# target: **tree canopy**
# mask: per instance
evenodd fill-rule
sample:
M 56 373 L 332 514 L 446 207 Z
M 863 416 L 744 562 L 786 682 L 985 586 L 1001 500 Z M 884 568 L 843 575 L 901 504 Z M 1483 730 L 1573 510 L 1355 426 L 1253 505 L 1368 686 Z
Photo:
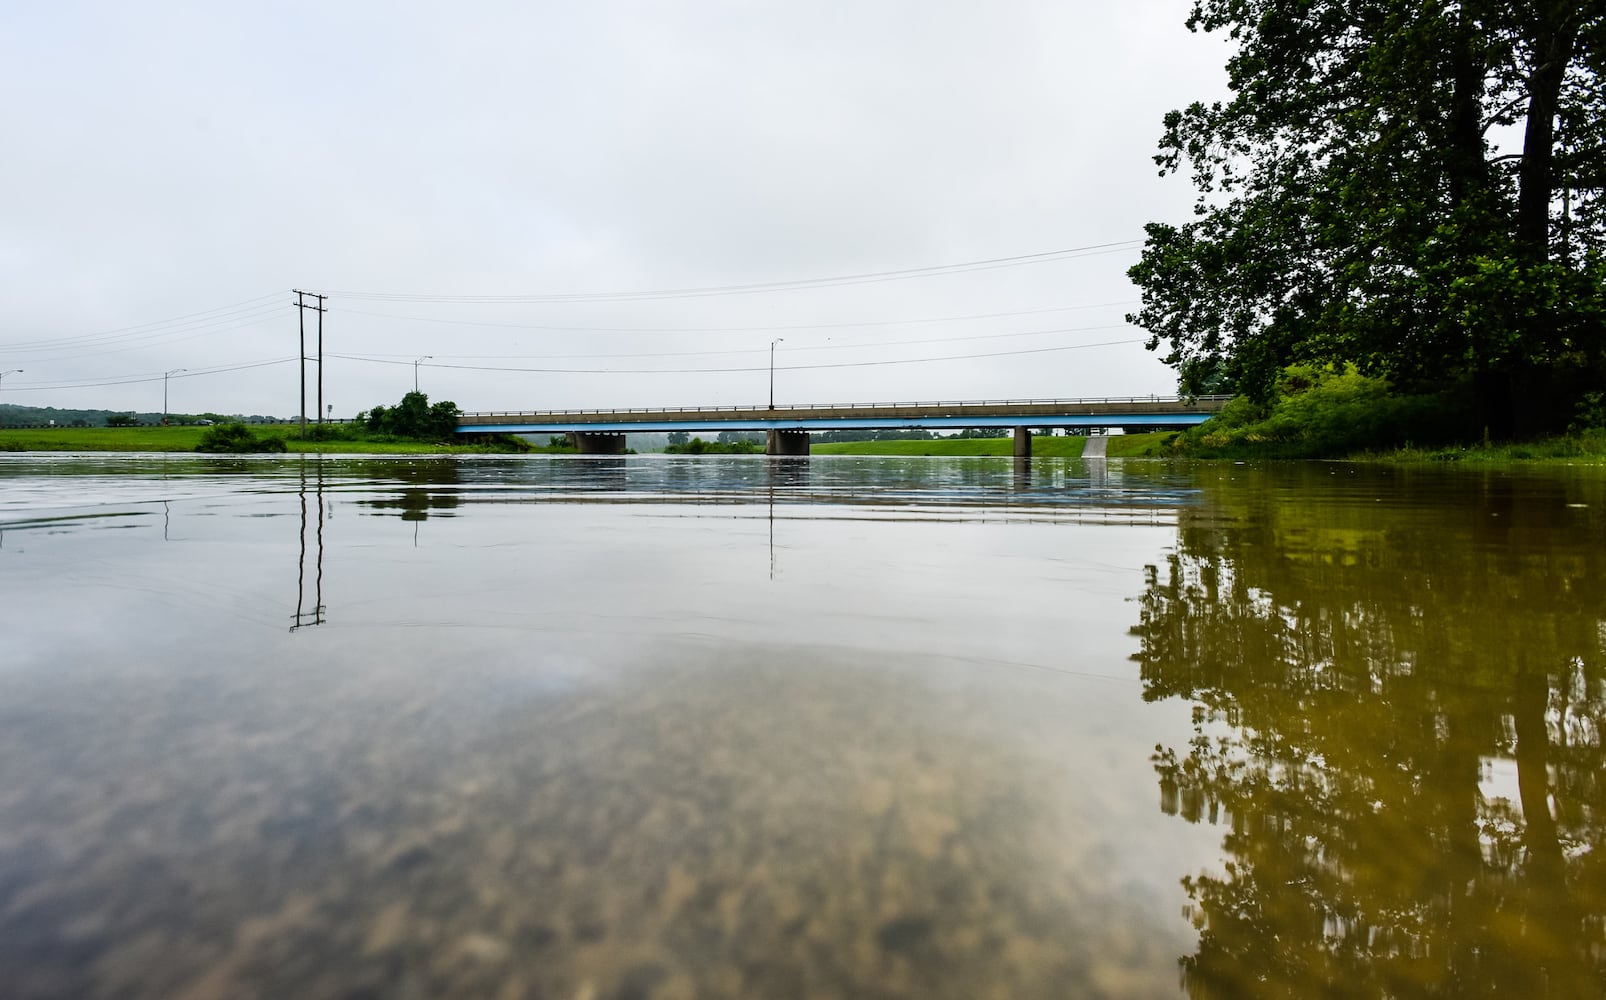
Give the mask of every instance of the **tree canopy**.
M 454 402 L 444 401 L 430 405 L 426 394 L 415 391 L 406 394 L 395 407 L 378 406 L 357 416 L 357 423 L 372 433 L 392 435 L 401 438 L 429 441 L 445 441 L 453 438 L 461 411 Z
M 1562 402 L 1606 381 L 1606 88 L 1606 0 L 1423 0 L 1197 0 L 1187 23 L 1194 31 L 1225 32 L 1237 45 L 1227 65 L 1232 98 L 1168 113 L 1156 161 L 1163 175 L 1188 172 L 1198 193 L 1192 221 L 1149 224 L 1143 258 L 1129 273 L 1142 290 L 1142 307 L 1130 319 L 1151 332 L 1150 350 L 1164 344 L 1183 391 L 1237 390 L 1263 399 L 1291 362 L 1349 363 L 1411 389 L 1437 390 L 1460 383 L 1474 392 L 1479 419 L 1500 433 L 1567 417 L 1525 404 Z

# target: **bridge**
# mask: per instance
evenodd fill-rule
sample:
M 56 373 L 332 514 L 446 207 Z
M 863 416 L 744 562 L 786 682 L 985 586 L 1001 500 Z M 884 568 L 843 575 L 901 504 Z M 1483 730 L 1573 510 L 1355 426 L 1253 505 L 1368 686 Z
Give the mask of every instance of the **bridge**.
M 1015 456 L 1030 456 L 1031 429 L 1117 427 L 1128 430 L 1174 429 L 1200 424 L 1222 408 L 1231 396 L 1168 397 L 1146 396 L 1078 399 L 834 404 L 776 407 L 749 406 L 537 411 L 498 411 L 461 414 L 457 433 L 568 434 L 582 454 L 623 454 L 626 433 L 663 432 L 765 431 L 769 455 L 808 455 L 810 430 L 858 429 L 1013 427 Z

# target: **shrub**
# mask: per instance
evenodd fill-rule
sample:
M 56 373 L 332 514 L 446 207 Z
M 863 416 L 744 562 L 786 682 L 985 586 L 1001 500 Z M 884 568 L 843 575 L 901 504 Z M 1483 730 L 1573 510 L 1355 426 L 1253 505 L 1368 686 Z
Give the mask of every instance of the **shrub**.
M 1253 456 L 1283 458 L 1333 457 L 1365 450 L 1395 447 L 1408 441 L 1426 442 L 1447 440 L 1453 406 L 1440 396 L 1394 394 L 1385 379 L 1361 374 L 1352 364 L 1339 369 L 1333 366 L 1297 365 L 1284 369 L 1270 404 L 1258 404 L 1247 397 L 1234 398 L 1214 419 L 1182 435 L 1177 444 L 1183 453 L 1205 457 Z
M 282 453 L 286 451 L 285 441 L 277 437 L 258 438 L 245 424 L 236 422 L 212 427 L 202 433 L 202 438 L 195 450 L 199 452 L 222 453 L 248 453 L 259 452 Z

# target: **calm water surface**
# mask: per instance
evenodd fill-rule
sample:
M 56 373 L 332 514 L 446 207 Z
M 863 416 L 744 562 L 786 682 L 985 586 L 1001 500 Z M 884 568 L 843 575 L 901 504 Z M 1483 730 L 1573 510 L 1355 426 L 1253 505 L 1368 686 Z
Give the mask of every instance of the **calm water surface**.
M 0 456 L 0 995 L 10 998 L 469 997 L 543 998 L 1597 996 L 1606 988 L 1606 805 L 1600 733 L 1606 698 L 1606 473 L 1405 472 L 1333 465 L 1177 467 L 1135 462 L 719 457 L 244 460 L 151 456 Z

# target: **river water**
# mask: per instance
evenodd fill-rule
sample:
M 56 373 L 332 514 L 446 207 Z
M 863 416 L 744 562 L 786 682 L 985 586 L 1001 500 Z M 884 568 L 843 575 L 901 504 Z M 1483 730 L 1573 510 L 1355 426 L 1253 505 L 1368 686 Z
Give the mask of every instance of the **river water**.
M 1407 471 L 1328 464 L 1182 466 L 1132 461 L 710 457 L 229 459 L 180 456 L 0 456 L 0 997 L 968 998 L 1350 996 L 1600 996 L 1606 983 L 1606 807 L 1600 734 L 1606 694 L 1606 472 L 1562 469 L 1533 474 Z

